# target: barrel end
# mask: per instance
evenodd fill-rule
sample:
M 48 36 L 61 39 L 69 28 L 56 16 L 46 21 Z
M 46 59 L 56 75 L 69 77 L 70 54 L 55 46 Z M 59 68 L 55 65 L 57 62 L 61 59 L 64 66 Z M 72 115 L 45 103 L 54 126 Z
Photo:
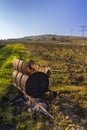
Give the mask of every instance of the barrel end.
M 16 59 L 16 57 L 15 55 L 13 60 L 12 61 L 12 65 Z

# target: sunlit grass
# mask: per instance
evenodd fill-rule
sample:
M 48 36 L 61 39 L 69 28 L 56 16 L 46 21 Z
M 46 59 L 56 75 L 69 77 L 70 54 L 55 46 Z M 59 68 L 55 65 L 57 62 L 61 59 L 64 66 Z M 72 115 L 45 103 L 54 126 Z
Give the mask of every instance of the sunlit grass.
M 12 117 L 12 108 L 9 101 L 7 102 L 6 103 L 4 98 L 6 98 L 6 96 L 9 100 L 13 98 L 14 96 L 18 94 L 18 92 L 16 88 L 12 85 L 12 81 L 11 76 L 13 69 L 12 65 L 12 61 L 14 57 L 15 56 L 20 59 L 24 60 L 28 62 L 31 59 L 35 61 L 37 63 L 43 66 L 43 65 L 46 66 L 47 65 L 51 67 L 51 72 L 50 83 L 49 88 L 57 92 L 63 93 L 64 94 L 70 98 L 77 102 L 84 108 L 86 108 L 87 106 L 87 88 L 85 84 L 84 86 L 84 82 L 80 85 L 71 85 L 71 81 L 69 81 L 68 76 L 67 68 L 64 59 L 67 53 L 67 55 L 72 55 L 75 59 L 76 63 L 79 67 L 72 69 L 75 70 L 75 73 L 79 73 L 86 77 L 86 73 L 84 69 L 83 64 L 80 65 L 80 60 L 79 58 L 84 61 L 84 55 L 81 51 L 80 47 L 77 47 L 78 51 L 77 52 L 75 47 L 75 56 L 74 53 L 74 48 L 71 47 L 61 46 L 38 44 L 27 44 L 29 45 L 20 44 L 16 43 L 18 44 L 7 44 L 2 48 L 0 50 L 0 103 L 2 104 L 0 110 L 0 117 L 4 117 L 2 121 L 1 120 L 1 124 L 15 123 L 17 129 L 19 129 L 19 125 L 21 129 L 22 130 L 24 130 L 26 125 L 26 130 L 31 129 L 31 130 L 48 129 L 51 124 L 50 125 L 48 121 L 44 121 L 41 117 L 36 123 L 31 119 L 31 115 L 28 113 L 22 113 L 20 120 L 20 122 L 18 117 Z M 67 125 L 69 123 L 65 122 L 66 123 L 62 122 L 61 121 L 60 126 L 63 130 Z M 57 113 L 56 118 L 58 115 L 58 111 L 54 113 Z M 86 47 L 85 49 L 85 54 L 86 52 Z M 80 52 L 80 56 L 79 54 L 78 56 L 79 53 Z M 45 125 L 45 129 L 44 127 Z
M 12 65 L 12 61 L 15 55 L 17 58 L 21 58 L 20 57 L 24 59 L 25 59 L 26 51 L 25 53 L 23 48 L 25 47 L 21 44 L 8 44 L 4 46 L 2 46 L 4 47 L 0 49 L 0 107 L 1 105 L 0 110 L 0 118 L 2 119 L 0 123 L 1 124 L 7 124 L 11 123 L 13 119 L 12 114 L 12 107 L 10 106 L 10 102 L 9 102 L 14 96 L 14 95 L 18 94 L 17 93 L 16 89 L 13 88 L 11 76 L 13 69 Z M 7 100 L 8 102 L 4 101 Z M 12 90 L 12 91 L 9 90 L 13 89 Z

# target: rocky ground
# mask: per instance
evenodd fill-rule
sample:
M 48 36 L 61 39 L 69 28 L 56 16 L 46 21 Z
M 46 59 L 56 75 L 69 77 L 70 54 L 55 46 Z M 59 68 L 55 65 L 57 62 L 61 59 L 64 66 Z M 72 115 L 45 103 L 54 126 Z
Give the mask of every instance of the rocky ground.
M 48 114 L 40 109 L 32 103 L 32 106 L 31 106 L 29 101 L 21 92 L 18 96 L 11 100 L 13 107 L 13 115 L 16 116 L 20 116 L 23 111 L 27 112 L 31 112 L 31 110 L 33 111 L 32 118 L 32 119 L 36 121 L 38 117 L 39 114 L 41 114 L 45 116 L 47 119 L 48 117 L 49 122 L 53 123 L 52 124 L 52 128 L 55 130 L 87 130 L 87 125 L 86 127 L 87 122 L 87 118 L 85 117 L 83 109 L 78 105 L 73 103 L 74 102 L 69 102 L 63 99 L 56 95 L 55 94 L 55 93 L 50 95 L 49 97 L 48 94 L 44 96 L 40 99 L 36 99 L 34 100 L 38 103 L 50 113 L 52 114 L 52 116 L 56 119 L 50 119 Z M 3 128 L 2 130 L 4 130 Z

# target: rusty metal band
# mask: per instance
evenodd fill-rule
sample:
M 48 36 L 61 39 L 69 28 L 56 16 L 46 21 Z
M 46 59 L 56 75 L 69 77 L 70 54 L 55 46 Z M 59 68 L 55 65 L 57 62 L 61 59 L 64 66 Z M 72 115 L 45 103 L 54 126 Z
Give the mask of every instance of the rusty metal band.
M 17 66 L 17 70 L 18 70 L 18 66 L 19 66 L 20 61 L 19 59 Z
M 23 67 L 22 69 L 24 62 L 23 60 L 22 62 L 21 67 L 21 71 L 23 74 Z
M 23 73 L 20 78 L 20 87 L 22 91 L 22 89 L 21 80 L 23 76 Z
M 17 70 L 17 73 L 15 77 L 15 83 L 17 86 L 17 76 L 19 72 Z

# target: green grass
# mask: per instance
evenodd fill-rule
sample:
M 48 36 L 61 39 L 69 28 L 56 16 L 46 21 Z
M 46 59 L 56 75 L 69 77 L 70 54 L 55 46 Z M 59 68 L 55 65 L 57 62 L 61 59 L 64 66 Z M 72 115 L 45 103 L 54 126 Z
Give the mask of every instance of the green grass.
M 85 111 L 85 116 L 87 112 L 87 72 L 86 68 L 87 62 L 87 46 L 85 45 L 79 45 L 72 44 L 74 45 L 69 45 L 49 43 L 45 44 L 46 43 L 37 43 L 23 44 L 18 43 L 14 44 L 7 44 L 0 48 L 0 125 L 3 124 L 15 124 L 17 130 L 18 129 L 20 124 L 21 130 L 27 129 L 36 130 L 46 130 L 50 129 L 50 130 L 54 128 L 54 126 L 53 121 L 51 124 L 50 121 L 45 119 L 39 115 L 38 120 L 39 121 L 35 122 L 31 119 L 31 114 L 23 112 L 20 119 L 17 117 L 13 117 L 12 114 L 12 109 L 13 109 L 11 105 L 10 100 L 18 94 L 18 90 L 13 86 L 11 76 L 13 69 L 12 65 L 12 61 L 15 55 L 18 59 L 22 59 L 28 62 L 31 59 L 40 64 L 46 66 L 46 65 L 50 66 L 51 70 L 50 84 L 49 86 L 52 90 L 57 91 L 62 93 L 66 96 L 79 103 L 79 104 Z M 71 123 L 71 119 L 67 121 L 65 120 L 61 120 L 65 117 L 61 117 L 59 105 L 57 107 L 57 109 L 55 105 L 54 106 L 50 106 L 52 107 L 50 111 L 56 118 L 58 121 L 59 125 L 61 129 L 62 130 L 66 128 L 69 122 Z M 60 104 L 60 100 L 58 99 L 57 103 L 56 104 Z
M 0 49 L 0 124 L 8 124 L 12 123 L 13 118 L 12 115 L 12 107 L 10 103 L 10 101 L 16 94 L 17 96 L 18 91 L 13 87 L 11 78 L 11 74 L 13 70 L 12 65 L 12 61 L 15 55 L 17 58 L 21 58 L 20 57 L 24 59 L 26 55 L 26 52 L 24 52 L 24 49 L 22 44 L 8 44 L 4 46 Z
M 13 70 L 12 65 L 12 61 L 15 55 L 17 58 L 21 58 L 20 57 L 24 59 L 26 54 L 25 53 L 23 49 L 23 45 L 21 44 L 8 44 L 6 45 L 2 48 L 0 50 L 0 99 L 4 94 L 5 96 L 5 94 L 7 91 L 9 87 L 10 85 L 11 87 L 11 74 Z

